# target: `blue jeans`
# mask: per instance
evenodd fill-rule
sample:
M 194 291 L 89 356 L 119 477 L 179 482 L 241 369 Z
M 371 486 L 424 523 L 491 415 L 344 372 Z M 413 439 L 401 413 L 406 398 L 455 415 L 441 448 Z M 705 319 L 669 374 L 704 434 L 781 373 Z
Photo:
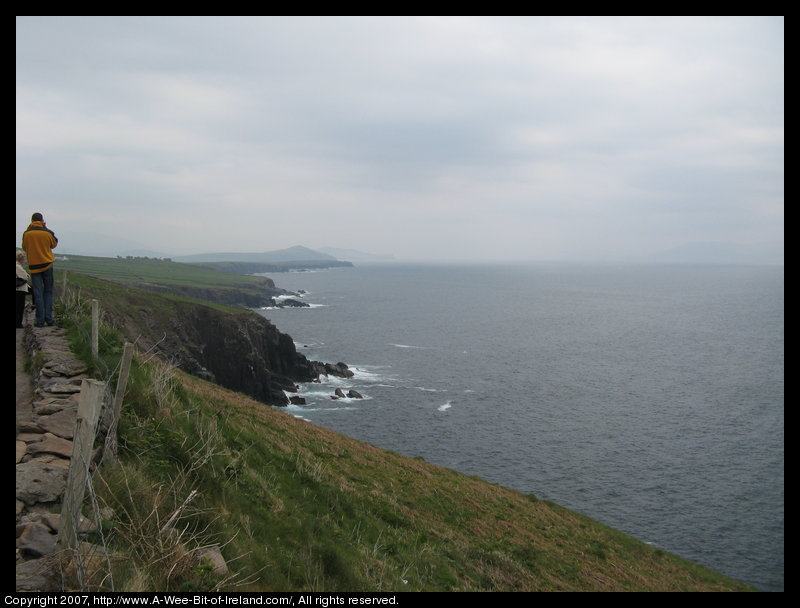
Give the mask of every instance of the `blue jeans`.
M 33 290 L 33 296 L 35 307 L 35 325 L 54 324 L 53 309 L 54 270 L 52 266 L 48 269 L 39 273 L 32 273 L 31 278 Z

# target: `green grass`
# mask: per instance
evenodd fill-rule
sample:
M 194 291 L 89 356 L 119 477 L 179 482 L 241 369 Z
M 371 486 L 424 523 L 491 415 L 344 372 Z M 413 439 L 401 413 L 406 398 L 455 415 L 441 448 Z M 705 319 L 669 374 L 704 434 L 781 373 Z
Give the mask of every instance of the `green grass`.
M 177 263 L 160 259 L 138 258 L 114 258 L 75 256 L 69 256 L 56 262 L 56 277 L 60 282 L 67 276 L 67 283 L 73 283 L 74 277 L 89 276 L 129 287 L 218 303 L 223 305 L 255 307 L 267 305 L 271 302 L 270 298 L 283 292 L 276 289 L 272 280 L 266 277 L 226 272 L 200 265 Z
M 753 589 L 653 547 L 563 507 L 414 458 L 405 457 L 313 425 L 251 399 L 177 371 L 157 359 L 136 356 L 119 429 L 120 459 L 104 461 L 93 480 L 103 527 L 91 540 L 106 544 L 109 559 L 96 559 L 81 588 L 124 591 L 211 590 L 268 591 L 741 591 Z M 202 547 L 219 544 L 231 571 L 217 575 L 199 555 Z M 109 335 L 100 352 L 112 383 L 119 340 Z M 84 330 L 71 332 L 75 350 L 85 357 Z M 78 324 L 85 310 L 75 305 L 76 314 L 61 314 L 66 325 Z M 115 306 L 130 302 L 130 295 L 116 295 Z M 109 292 L 126 289 L 108 283 Z
M 164 487 L 180 479 L 179 490 L 165 512 L 173 509 L 192 487 L 201 493 L 194 506 L 203 514 L 185 520 L 195 529 L 207 529 L 208 542 L 226 543 L 225 554 L 239 570 L 239 580 L 251 580 L 245 590 L 289 591 L 301 589 L 317 591 L 494 591 L 498 590 L 555 591 L 628 591 L 745 590 L 745 586 L 659 550 L 548 501 L 533 501 L 523 494 L 416 459 L 403 457 L 322 429 L 237 394 L 181 374 L 175 374 L 176 396 L 168 406 L 129 416 L 123 430 L 126 457 L 112 475 L 135 470 L 141 488 Z
M 197 287 L 222 288 L 247 288 L 256 289 L 264 285 L 265 279 L 261 277 L 224 272 L 200 265 L 179 263 L 150 258 L 115 258 L 80 256 L 68 255 L 66 260 L 59 259 L 56 264 L 56 269 L 85 274 L 128 285 L 138 285 L 150 283 L 165 285 L 183 285 Z
M 69 291 L 76 294 L 91 293 L 91 297 L 102 302 L 102 307 L 107 310 L 138 310 L 143 314 L 154 316 L 175 314 L 175 308 L 184 302 L 199 303 L 206 306 L 232 314 L 243 314 L 244 308 L 237 306 L 231 306 L 210 301 L 178 295 L 166 294 L 161 294 L 157 297 L 137 287 L 133 282 L 127 283 L 115 279 L 95 270 L 94 274 L 90 275 L 73 272 L 66 273 L 60 269 L 56 273 L 57 286 L 55 291 L 60 294 L 65 275 L 69 287 Z M 83 305 L 88 306 L 85 301 Z

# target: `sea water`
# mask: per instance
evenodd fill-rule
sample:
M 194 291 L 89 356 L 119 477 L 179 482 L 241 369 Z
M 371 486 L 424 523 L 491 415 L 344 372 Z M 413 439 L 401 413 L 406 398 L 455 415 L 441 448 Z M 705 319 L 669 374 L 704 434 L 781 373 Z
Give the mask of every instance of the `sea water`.
M 301 386 L 307 404 L 287 408 L 299 418 L 387 449 L 413 456 L 561 504 L 650 543 L 765 590 L 784 590 L 784 288 L 783 267 L 598 265 L 539 264 L 508 266 L 384 265 L 273 275 L 278 287 L 309 292 L 302 297 L 313 307 L 260 311 L 294 339 L 299 351 L 312 360 L 347 363 L 356 374 L 350 379 L 333 378 Z M 331 399 L 336 387 L 358 390 L 365 399 Z

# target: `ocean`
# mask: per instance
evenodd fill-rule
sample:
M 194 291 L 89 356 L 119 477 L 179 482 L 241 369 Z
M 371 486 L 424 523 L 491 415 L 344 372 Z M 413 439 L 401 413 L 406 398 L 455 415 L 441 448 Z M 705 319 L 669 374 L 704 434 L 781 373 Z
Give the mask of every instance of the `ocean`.
M 348 363 L 356 376 L 302 385 L 306 405 L 289 406 L 288 411 L 309 422 L 402 454 L 416 457 L 563 505 L 661 548 L 768 591 L 784 590 L 784 267 L 757 266 L 553 265 L 380 265 L 271 275 L 279 288 L 307 291 L 302 297 L 312 307 L 260 310 L 311 360 Z M 331 399 L 335 388 L 356 389 L 364 399 Z

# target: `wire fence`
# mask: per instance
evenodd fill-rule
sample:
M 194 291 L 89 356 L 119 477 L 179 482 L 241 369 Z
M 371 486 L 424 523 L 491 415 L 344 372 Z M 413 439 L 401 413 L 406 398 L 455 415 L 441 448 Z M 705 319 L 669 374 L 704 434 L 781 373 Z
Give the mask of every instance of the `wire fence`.
M 169 494 L 169 500 L 154 506 L 137 521 L 134 513 L 122 513 L 125 523 L 112 513 L 107 501 L 96 489 L 109 487 L 100 472 L 102 465 L 118 463 L 118 430 L 137 341 L 120 343 L 119 334 L 96 300 L 84 298 L 78 285 L 67 286 L 66 274 L 60 298 L 61 314 L 72 332 L 77 332 L 75 341 L 91 345 L 92 373 L 97 379 L 85 379 L 82 384 L 68 479 L 62 502 L 61 524 L 57 546 L 66 558 L 67 569 L 62 568 L 63 586 L 84 591 L 104 590 L 117 591 L 118 583 L 114 578 L 112 564 L 121 557 L 111 549 L 111 537 L 131 541 L 139 547 L 151 546 L 154 552 L 151 560 L 162 564 L 169 573 L 185 563 L 196 563 L 205 550 L 219 545 L 208 543 L 207 530 L 195 530 L 177 522 L 197 512 L 189 506 L 198 494 L 197 490 L 185 485 L 192 470 L 180 471 L 169 488 L 155 488 L 155 494 Z M 136 364 L 154 367 L 156 371 L 148 387 L 154 400 L 160 403 L 174 373 L 174 367 L 157 356 L 160 341 L 146 350 L 136 352 Z M 256 579 L 239 579 L 237 573 L 220 578 L 215 586 L 244 584 Z M 204 443 L 214 443 L 199 437 L 197 450 L 206 456 L 214 451 Z M 150 532 L 140 529 L 139 523 L 151 519 L 161 523 Z M 110 519 L 114 520 L 114 533 L 107 536 L 105 526 Z M 93 542 L 83 541 L 89 532 Z M 127 487 L 132 496 L 137 490 Z M 198 456 L 197 462 L 206 462 Z
M 115 590 L 109 549 L 103 526 L 102 502 L 95 489 L 95 476 L 105 459 L 115 460 L 117 456 L 117 430 L 135 345 L 126 342 L 122 355 L 113 367 L 108 366 L 108 359 L 99 357 L 100 352 L 113 352 L 118 349 L 118 343 L 101 330 L 101 324 L 105 323 L 98 300 L 84 300 L 79 287 L 69 289 L 65 272 L 60 297 L 61 315 L 67 317 L 71 330 L 78 333 L 77 340 L 90 343 L 95 375 L 103 379 L 83 379 L 73 437 L 73 447 L 62 504 L 60 529 L 56 549 L 67 557 L 68 571 L 61 574 L 71 579 L 69 586 L 76 586 L 81 590 L 101 588 Z M 81 540 L 87 532 L 92 532 L 94 541 L 90 543 Z M 84 504 L 88 504 L 88 517 L 84 517 Z M 88 326 L 85 321 L 87 313 L 91 321 Z M 114 377 L 118 378 L 112 395 Z M 101 580 L 95 580 L 99 571 Z

